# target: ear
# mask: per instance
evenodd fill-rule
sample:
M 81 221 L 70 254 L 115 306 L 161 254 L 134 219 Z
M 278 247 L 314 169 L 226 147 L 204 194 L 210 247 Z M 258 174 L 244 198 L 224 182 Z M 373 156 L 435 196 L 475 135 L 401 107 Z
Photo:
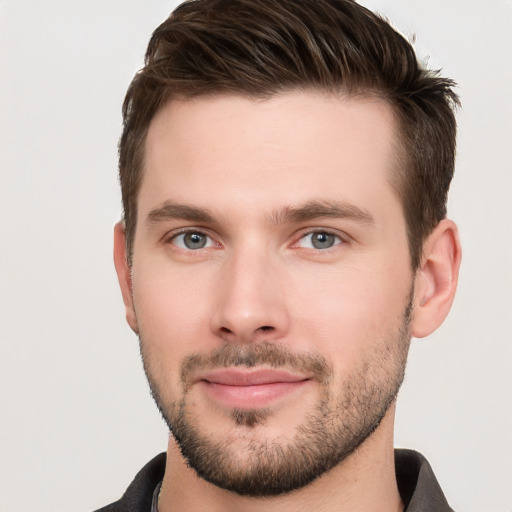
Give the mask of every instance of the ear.
M 424 243 L 420 269 L 416 272 L 415 283 L 415 307 L 411 327 L 413 336 L 419 338 L 427 336 L 433 332 L 440 326 L 447 316 L 452 304 L 456 290 L 461 259 L 461 250 L 457 227 L 454 222 L 446 219 L 441 221 Z
M 126 249 L 126 244 L 125 227 L 123 222 L 118 222 L 114 228 L 114 262 L 118 278 L 125 307 L 127 322 L 134 332 L 138 334 L 138 326 L 134 308 L 132 290 L 131 273 L 127 258 Z

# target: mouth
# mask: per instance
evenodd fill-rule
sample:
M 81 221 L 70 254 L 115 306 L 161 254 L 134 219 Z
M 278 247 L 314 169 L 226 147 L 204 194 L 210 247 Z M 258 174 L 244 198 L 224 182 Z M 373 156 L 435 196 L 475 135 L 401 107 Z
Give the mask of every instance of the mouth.
M 295 374 L 285 370 L 267 369 L 256 369 L 225 368 L 203 372 L 199 375 L 196 382 L 205 392 L 210 399 L 225 407 L 231 408 L 252 409 L 266 407 L 291 395 L 298 392 L 311 383 L 311 378 L 305 375 Z

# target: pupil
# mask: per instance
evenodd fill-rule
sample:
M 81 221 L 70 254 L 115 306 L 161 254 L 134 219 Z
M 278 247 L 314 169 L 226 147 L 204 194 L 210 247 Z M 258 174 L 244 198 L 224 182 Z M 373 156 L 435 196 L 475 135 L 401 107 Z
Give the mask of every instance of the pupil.
M 199 233 L 189 233 L 185 235 L 184 239 L 185 245 L 189 248 L 194 249 L 203 248 L 206 244 L 206 237 L 203 235 Z
M 313 246 L 318 249 L 323 249 L 328 248 L 332 246 L 334 241 L 334 235 L 327 233 L 315 233 L 312 239 Z

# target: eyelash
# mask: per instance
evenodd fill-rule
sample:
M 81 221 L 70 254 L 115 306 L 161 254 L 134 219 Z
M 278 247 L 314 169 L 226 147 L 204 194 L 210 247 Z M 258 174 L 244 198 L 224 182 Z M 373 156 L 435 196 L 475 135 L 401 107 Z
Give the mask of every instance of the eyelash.
M 307 232 L 302 234 L 298 240 L 294 245 L 299 245 L 300 242 L 308 237 L 313 236 L 311 235 L 319 234 L 331 236 L 335 238 L 333 245 L 329 247 L 323 248 L 312 247 L 306 249 L 311 249 L 320 252 L 325 252 L 335 248 L 337 246 L 346 242 L 341 235 L 337 233 L 327 229 L 323 228 L 318 228 L 316 229 L 312 229 Z
M 208 238 L 211 244 L 212 242 L 216 247 L 220 247 L 220 244 L 214 241 L 212 237 L 200 229 L 184 229 L 173 233 L 164 239 L 165 243 L 174 245 L 180 249 L 185 251 L 196 252 L 202 249 L 212 248 L 210 247 L 202 247 L 195 249 L 184 247 L 180 247 L 176 244 L 176 240 L 180 237 L 184 237 L 187 235 L 192 235 L 196 234 Z
M 217 242 L 207 233 L 203 229 L 183 229 L 168 236 L 163 240 L 167 244 L 174 244 L 178 249 L 190 252 L 197 252 L 203 249 L 216 248 L 220 248 L 221 244 Z M 338 233 L 324 228 L 315 228 L 301 234 L 301 236 L 292 245 L 293 248 L 299 246 L 300 242 L 310 236 L 317 234 L 322 234 L 334 237 L 336 239 L 333 245 L 325 248 L 309 247 L 303 247 L 301 248 L 312 250 L 316 252 L 326 252 L 335 248 L 335 247 L 346 243 L 346 239 Z M 179 237 L 184 237 L 187 235 L 193 235 L 195 234 L 206 237 L 207 239 L 206 246 L 193 249 L 189 247 L 181 247 L 175 243 Z

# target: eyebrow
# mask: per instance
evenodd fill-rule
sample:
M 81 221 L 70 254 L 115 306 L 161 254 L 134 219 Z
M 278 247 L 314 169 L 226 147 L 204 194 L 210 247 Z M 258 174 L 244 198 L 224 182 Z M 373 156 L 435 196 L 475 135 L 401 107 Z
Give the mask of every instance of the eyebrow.
M 147 214 L 146 223 L 151 224 L 163 221 L 176 219 L 204 223 L 213 223 L 215 219 L 211 213 L 206 209 L 196 207 L 184 204 L 180 204 L 170 201 L 166 201 L 151 211 Z
M 319 218 L 348 219 L 359 223 L 373 225 L 375 221 L 372 215 L 366 210 L 349 203 L 334 201 L 319 200 L 321 201 L 311 201 L 299 206 L 290 206 L 273 213 L 270 218 L 271 222 L 277 224 L 289 222 L 293 223 L 297 223 L 309 221 Z
M 298 223 L 310 221 L 320 218 L 347 219 L 366 224 L 373 225 L 375 221 L 371 214 L 366 210 L 348 203 L 335 201 L 318 200 L 309 201 L 302 205 L 294 206 L 287 206 L 270 214 L 268 220 L 271 224 Z M 148 213 L 146 223 L 151 224 L 169 220 L 183 220 L 194 222 L 211 224 L 215 223 L 215 218 L 209 210 L 185 204 L 175 203 L 171 201 L 166 201 Z

